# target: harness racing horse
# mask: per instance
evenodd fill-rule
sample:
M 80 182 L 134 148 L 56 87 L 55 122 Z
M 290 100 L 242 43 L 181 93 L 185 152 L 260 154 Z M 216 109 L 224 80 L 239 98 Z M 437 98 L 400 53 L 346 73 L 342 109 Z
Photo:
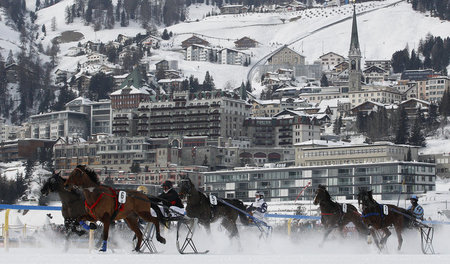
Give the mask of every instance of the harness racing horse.
M 85 210 L 85 200 L 83 194 L 75 191 L 76 190 L 69 191 L 64 188 L 64 184 L 66 180 L 60 176 L 60 173 L 53 173 L 52 176 L 47 179 L 40 191 L 43 197 L 47 196 L 51 192 L 57 192 L 60 198 L 62 206 L 61 208 L 61 212 L 64 219 L 64 226 L 66 230 L 67 234 L 66 239 L 73 233 L 81 235 L 85 232 L 77 231 L 77 227 L 81 225 L 86 229 L 95 229 L 96 225 L 92 222 L 88 227 L 84 222 L 84 220 L 95 221 Z
M 132 229 L 138 239 L 134 250 L 139 252 L 142 241 L 142 233 L 139 227 L 137 216 L 148 222 L 152 222 L 155 226 L 156 230 L 156 237 L 159 242 L 165 244 L 166 240 L 160 235 L 159 220 L 151 215 L 150 208 L 153 208 L 160 218 L 161 213 L 157 205 L 150 202 L 149 198 L 143 193 L 136 191 L 126 191 L 126 201 L 119 205 L 117 192 L 113 188 L 100 184 L 97 174 L 84 166 L 78 165 L 71 173 L 64 186 L 71 189 L 75 186 L 82 189 L 86 199 L 85 204 L 86 209 L 93 218 L 102 222 L 104 226 L 103 231 L 103 243 L 100 251 L 106 251 L 109 228 L 112 221 L 116 220 L 125 219 L 126 222 L 130 229 Z
M 408 226 L 409 222 L 409 218 L 404 215 L 410 215 L 410 213 L 406 210 L 393 205 L 381 205 L 374 200 L 372 194 L 372 190 L 369 191 L 365 190 L 360 190 L 358 194 L 358 203 L 362 210 L 362 218 L 364 223 L 368 226 L 374 240 L 379 250 L 382 250 L 388 238 L 391 234 L 388 227 L 393 225 L 397 234 L 398 242 L 398 250 L 400 250 L 403 242 L 403 239 L 401 233 L 404 228 Z M 376 234 L 376 230 L 381 230 L 385 234 L 379 242 Z
M 343 230 L 348 223 L 352 222 L 356 228 L 359 233 L 365 235 L 369 235 L 369 230 L 363 222 L 359 213 L 356 207 L 351 204 L 340 204 L 331 200 L 331 197 L 327 190 L 325 186 L 319 184 L 318 188 L 316 189 L 314 201 L 313 202 L 315 206 L 319 204 L 321 212 L 321 221 L 323 225 L 326 230 L 321 244 L 323 244 L 328 236 L 334 228 L 338 228 L 342 235 L 343 234 Z
M 186 212 L 187 216 L 191 218 L 197 218 L 200 224 L 202 224 L 206 229 L 209 234 L 210 232 L 210 224 L 222 217 L 221 225 L 230 232 L 229 233 L 230 238 L 239 237 L 239 235 L 236 223 L 238 216 L 244 225 L 248 225 L 248 220 L 245 214 L 221 202 L 219 198 L 216 205 L 212 207 L 210 200 L 206 195 L 196 189 L 194 185 L 188 177 L 181 179 L 180 189 L 179 193 L 182 198 L 186 197 L 187 201 Z M 245 212 L 246 208 L 242 201 L 235 199 L 221 199 L 223 200 L 228 203 Z

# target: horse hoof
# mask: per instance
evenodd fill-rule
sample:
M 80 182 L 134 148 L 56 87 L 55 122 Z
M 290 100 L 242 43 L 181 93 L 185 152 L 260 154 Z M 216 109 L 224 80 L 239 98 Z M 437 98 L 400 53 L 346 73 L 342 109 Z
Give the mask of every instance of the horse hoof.
M 165 238 L 161 237 L 158 237 L 157 239 L 160 243 L 165 244 L 166 242 Z

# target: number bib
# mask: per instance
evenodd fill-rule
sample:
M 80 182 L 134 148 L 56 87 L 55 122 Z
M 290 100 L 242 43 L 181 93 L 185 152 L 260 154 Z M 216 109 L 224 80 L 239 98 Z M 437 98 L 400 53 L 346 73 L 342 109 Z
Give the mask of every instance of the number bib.
M 118 202 L 122 204 L 126 203 L 126 199 L 127 195 L 125 191 L 120 191 L 118 195 Z
M 342 206 L 342 209 L 343 213 L 347 213 L 347 204 L 344 203 Z
M 209 195 L 210 203 L 213 205 L 217 205 L 217 197 L 213 195 Z

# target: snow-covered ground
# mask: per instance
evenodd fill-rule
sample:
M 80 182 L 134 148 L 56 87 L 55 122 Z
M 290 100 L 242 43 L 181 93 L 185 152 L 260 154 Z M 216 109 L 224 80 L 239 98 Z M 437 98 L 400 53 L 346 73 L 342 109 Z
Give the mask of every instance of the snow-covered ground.
M 446 244 L 450 242 L 450 225 L 435 225 L 434 249 L 439 254 L 426 256 L 421 254 L 419 233 L 415 230 L 408 230 L 403 233 L 404 242 L 401 252 L 396 251 L 397 241 L 394 233 L 387 243 L 386 250 L 380 254 L 373 244 L 367 244 L 365 240 L 354 237 L 341 238 L 336 232 L 332 233 L 323 246 L 319 247 L 320 242 L 323 234 L 321 230 L 308 230 L 301 232 L 293 230 L 290 237 L 287 233 L 286 221 L 279 221 L 275 222 L 270 219 L 266 219 L 275 227 L 271 238 L 265 240 L 258 237 L 259 231 L 252 228 L 239 226 L 240 240 L 230 240 L 223 229 L 217 224 L 213 224 L 210 236 L 201 228 L 196 229 L 194 240 L 200 251 L 208 249 L 209 253 L 205 255 L 179 255 L 175 246 L 176 234 L 176 228 L 164 229 L 162 234 L 167 240 L 167 244 L 163 245 L 156 242 L 157 250 L 161 253 L 153 255 L 132 253 L 131 232 L 126 229 L 122 231 L 110 230 L 109 251 L 105 253 L 89 252 L 86 239 L 76 239 L 69 247 L 68 251 L 64 252 L 64 239 L 48 229 L 50 223 L 58 225 L 63 223 L 62 217 L 58 211 L 30 211 L 25 214 L 12 209 L 10 216 L 10 224 L 14 227 L 11 231 L 13 237 L 20 238 L 24 230 L 18 226 L 27 224 L 28 228 L 27 233 L 39 242 L 31 243 L 16 243 L 7 251 L 0 246 L 0 258 L 3 263 L 65 263 L 81 263 L 85 262 L 94 263 L 132 263 L 136 261 L 170 261 L 174 263 L 274 263 L 278 262 L 325 263 L 332 261 L 336 263 L 422 263 L 448 263 L 450 259 L 450 247 Z M 449 222 L 450 219 L 436 213 L 446 208 L 446 201 L 450 201 L 450 180 L 437 180 L 437 191 L 428 193 L 420 198 L 420 202 L 425 208 L 425 216 L 436 220 Z M 269 211 L 285 210 L 286 206 L 269 202 Z M 0 223 L 5 220 L 4 211 L 0 211 Z M 382 202 L 396 203 L 396 201 L 384 201 Z M 400 206 L 404 206 L 404 201 L 400 201 Z M 51 220 L 46 214 L 51 214 Z M 290 205 L 294 208 L 298 205 Z

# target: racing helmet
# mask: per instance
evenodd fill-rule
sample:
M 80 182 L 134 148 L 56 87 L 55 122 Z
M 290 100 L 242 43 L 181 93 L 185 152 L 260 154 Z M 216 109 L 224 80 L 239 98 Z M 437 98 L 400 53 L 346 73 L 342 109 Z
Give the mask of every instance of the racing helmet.
M 418 200 L 418 199 L 417 195 L 412 195 L 410 199 L 411 200 L 419 201 Z
M 173 188 L 173 185 L 171 181 L 169 180 L 167 180 L 163 182 L 161 186 L 161 187 L 165 188 L 163 187 L 168 187 L 169 189 Z
M 255 196 L 257 196 L 264 197 L 264 193 L 261 191 L 257 191 L 255 194 Z
M 145 194 L 148 194 L 148 190 L 147 187 L 140 185 L 142 186 L 137 187 L 137 191 L 141 192 Z

